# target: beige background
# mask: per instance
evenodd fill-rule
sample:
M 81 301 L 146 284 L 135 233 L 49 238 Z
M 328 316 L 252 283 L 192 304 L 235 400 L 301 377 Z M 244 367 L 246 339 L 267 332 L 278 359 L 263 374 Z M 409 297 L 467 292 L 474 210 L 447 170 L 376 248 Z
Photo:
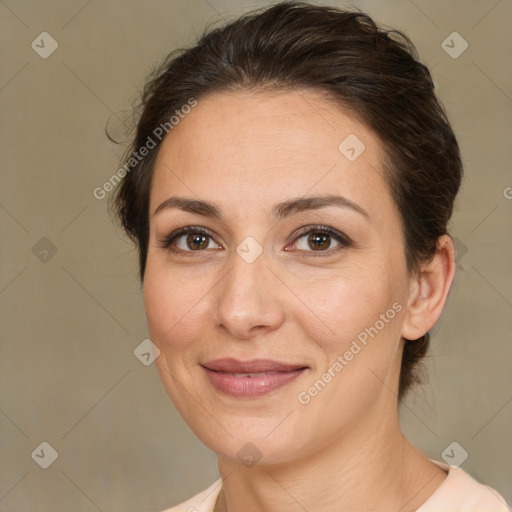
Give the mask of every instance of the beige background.
M 96 200 L 91 191 L 105 182 L 118 167 L 122 149 L 106 140 L 104 129 L 111 114 L 131 107 L 149 69 L 173 48 L 191 44 L 208 21 L 228 19 L 247 10 L 272 3 L 239 0 L 61 1 L 8 0 L 0 2 L 1 71 L 0 86 L 2 172 L 0 198 L 1 257 L 0 292 L 2 339 L 0 358 L 0 512 L 157 511 L 196 493 L 217 478 L 216 458 L 196 440 L 177 414 L 159 382 L 154 365 L 144 367 L 132 351 L 148 336 L 138 280 L 136 253 L 109 218 L 106 200 Z M 446 107 L 464 153 L 466 177 L 451 227 L 459 249 L 459 266 L 449 305 L 434 335 L 429 367 L 431 384 L 409 398 L 402 410 L 404 432 L 429 456 L 441 460 L 441 452 L 455 440 L 469 453 L 462 467 L 473 477 L 496 488 L 512 503 L 512 280 L 510 266 L 512 259 L 512 150 L 512 78 L 510 70 L 512 3 L 507 0 L 423 1 L 419 0 L 361 1 L 351 4 L 368 11 L 380 23 L 404 30 L 417 45 L 421 58 L 432 69 L 438 92 Z M 467 50 L 455 60 L 440 45 L 455 30 L 470 44 Z M 30 45 L 44 30 L 58 42 L 58 49 L 44 60 Z M 30 455 L 44 441 L 59 453 L 56 462 L 43 470 Z

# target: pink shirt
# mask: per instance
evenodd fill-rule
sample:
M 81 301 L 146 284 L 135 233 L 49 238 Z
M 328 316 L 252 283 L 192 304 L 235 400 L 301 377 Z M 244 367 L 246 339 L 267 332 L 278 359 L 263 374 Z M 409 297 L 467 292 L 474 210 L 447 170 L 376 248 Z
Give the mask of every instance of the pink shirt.
M 490 487 L 479 483 L 459 467 L 453 468 L 441 462 L 431 459 L 429 460 L 448 472 L 448 476 L 432 495 L 415 512 L 511 512 L 504 499 L 497 491 Z M 181 504 L 161 512 L 213 512 L 215 504 L 222 487 L 222 482 L 220 478 L 208 488 Z

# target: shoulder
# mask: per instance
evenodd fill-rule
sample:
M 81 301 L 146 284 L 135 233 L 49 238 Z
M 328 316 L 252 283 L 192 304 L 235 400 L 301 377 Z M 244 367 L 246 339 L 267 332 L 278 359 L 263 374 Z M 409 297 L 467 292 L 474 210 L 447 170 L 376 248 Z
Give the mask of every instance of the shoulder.
M 459 467 L 454 468 L 435 460 L 429 459 L 434 463 L 448 472 L 448 476 L 432 495 L 416 512 L 439 512 L 449 510 L 453 512 L 509 512 L 509 509 L 504 499 L 497 491 L 486 485 L 480 483 Z
M 211 485 L 211 486 L 197 494 L 191 498 L 171 508 L 167 509 L 161 512 L 213 512 L 216 501 L 222 487 L 222 480 L 219 479 Z

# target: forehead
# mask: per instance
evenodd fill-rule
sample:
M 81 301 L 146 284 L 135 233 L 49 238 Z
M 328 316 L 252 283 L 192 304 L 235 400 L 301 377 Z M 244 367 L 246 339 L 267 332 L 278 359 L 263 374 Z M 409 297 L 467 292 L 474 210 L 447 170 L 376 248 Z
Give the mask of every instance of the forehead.
M 309 89 L 300 91 L 215 93 L 199 99 L 197 105 L 172 130 L 162 143 L 155 166 L 151 190 L 151 211 L 171 194 L 214 200 L 243 199 L 245 204 L 256 208 L 277 203 L 289 196 L 304 196 L 310 192 L 315 194 L 339 192 L 355 202 L 380 205 L 390 200 L 382 170 L 382 148 L 376 135 L 363 124 L 332 101 Z

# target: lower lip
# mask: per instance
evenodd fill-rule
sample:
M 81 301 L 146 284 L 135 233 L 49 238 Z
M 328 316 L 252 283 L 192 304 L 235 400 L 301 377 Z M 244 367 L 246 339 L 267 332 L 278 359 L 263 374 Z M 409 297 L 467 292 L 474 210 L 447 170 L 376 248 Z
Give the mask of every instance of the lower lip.
M 266 375 L 252 377 L 238 377 L 228 373 L 223 373 L 211 370 L 203 367 L 212 385 L 219 391 L 225 394 L 236 397 L 243 398 L 257 397 L 265 395 L 290 383 L 302 374 L 306 369 L 284 372 L 278 372 Z

